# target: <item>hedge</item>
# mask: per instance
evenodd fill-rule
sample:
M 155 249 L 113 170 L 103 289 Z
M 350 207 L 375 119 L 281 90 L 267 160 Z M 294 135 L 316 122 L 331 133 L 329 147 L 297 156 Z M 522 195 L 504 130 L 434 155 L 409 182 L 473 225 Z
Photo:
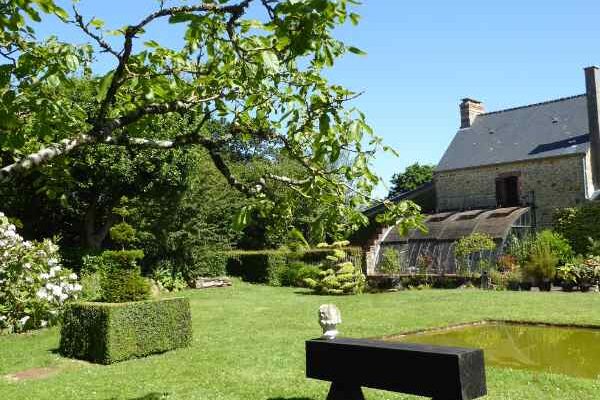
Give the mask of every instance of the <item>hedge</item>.
M 190 346 L 192 339 L 191 313 L 188 299 L 180 298 L 123 303 L 73 303 L 67 306 L 63 319 L 60 342 L 60 353 L 66 356 L 103 364 L 110 364 L 136 357 L 143 357 L 151 354 L 165 352 L 177 348 Z
M 600 239 L 600 202 L 592 202 L 578 207 L 560 209 L 556 211 L 554 215 L 553 226 L 554 230 L 565 238 L 571 245 L 575 253 L 582 254 L 586 254 L 590 245 L 588 238 Z
M 312 249 L 308 250 L 295 252 L 287 250 L 234 251 L 226 252 L 228 258 L 227 267 L 227 271 L 228 275 L 241 277 L 244 281 L 255 283 L 267 283 L 274 286 L 281 286 L 280 280 L 282 276 L 292 263 L 301 262 L 311 265 L 317 265 L 323 262 L 327 256 L 334 252 L 330 249 Z M 363 252 L 361 248 L 355 247 L 342 248 L 347 255 L 343 261 L 350 261 L 356 266 L 363 267 Z

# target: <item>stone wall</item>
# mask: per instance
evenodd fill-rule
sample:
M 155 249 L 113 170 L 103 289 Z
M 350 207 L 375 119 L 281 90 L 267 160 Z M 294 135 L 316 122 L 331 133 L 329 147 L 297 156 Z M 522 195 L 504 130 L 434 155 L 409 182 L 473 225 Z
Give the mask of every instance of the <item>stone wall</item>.
M 552 216 L 556 208 L 570 207 L 585 201 L 590 182 L 584 166 L 589 162 L 588 158 L 581 154 L 574 155 L 526 161 L 450 171 L 436 172 L 434 178 L 439 211 L 449 210 L 496 207 L 496 178 L 505 175 L 516 174 L 520 175 L 520 191 L 523 203 L 527 202 L 533 192 L 535 197 L 537 224 L 541 227 L 549 226 L 552 221 Z

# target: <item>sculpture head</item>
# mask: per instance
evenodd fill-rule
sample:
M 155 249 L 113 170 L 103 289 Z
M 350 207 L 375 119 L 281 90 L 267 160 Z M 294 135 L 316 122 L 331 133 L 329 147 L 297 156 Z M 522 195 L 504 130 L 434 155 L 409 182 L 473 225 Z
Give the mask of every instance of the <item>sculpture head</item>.
M 323 330 L 322 339 L 333 339 L 337 336 L 338 332 L 336 326 L 342 322 L 340 310 L 336 306 L 332 304 L 324 304 L 319 307 L 319 322 Z

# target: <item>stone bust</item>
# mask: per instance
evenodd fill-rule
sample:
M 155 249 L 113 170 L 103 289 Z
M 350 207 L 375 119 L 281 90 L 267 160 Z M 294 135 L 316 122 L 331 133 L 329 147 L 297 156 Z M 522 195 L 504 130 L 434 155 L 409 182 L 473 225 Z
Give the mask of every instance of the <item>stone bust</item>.
M 338 334 L 337 325 L 342 322 L 340 310 L 333 304 L 324 304 L 319 307 L 319 322 L 323 330 L 323 334 L 320 339 L 330 340 L 335 338 Z

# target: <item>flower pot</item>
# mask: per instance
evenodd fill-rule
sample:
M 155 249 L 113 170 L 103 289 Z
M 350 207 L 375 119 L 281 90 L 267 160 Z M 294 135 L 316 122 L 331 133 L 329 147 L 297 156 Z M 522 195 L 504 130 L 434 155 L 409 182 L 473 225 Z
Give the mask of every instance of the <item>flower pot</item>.
M 571 292 L 574 290 L 575 286 L 575 284 L 569 283 L 561 283 L 562 291 L 567 292 Z
M 591 287 L 591 285 L 586 283 L 587 284 L 580 284 L 579 287 L 580 291 L 583 292 L 589 292 Z
M 552 286 L 552 282 L 550 281 L 541 281 L 543 282 L 539 282 L 538 285 L 540 291 L 551 291 Z

